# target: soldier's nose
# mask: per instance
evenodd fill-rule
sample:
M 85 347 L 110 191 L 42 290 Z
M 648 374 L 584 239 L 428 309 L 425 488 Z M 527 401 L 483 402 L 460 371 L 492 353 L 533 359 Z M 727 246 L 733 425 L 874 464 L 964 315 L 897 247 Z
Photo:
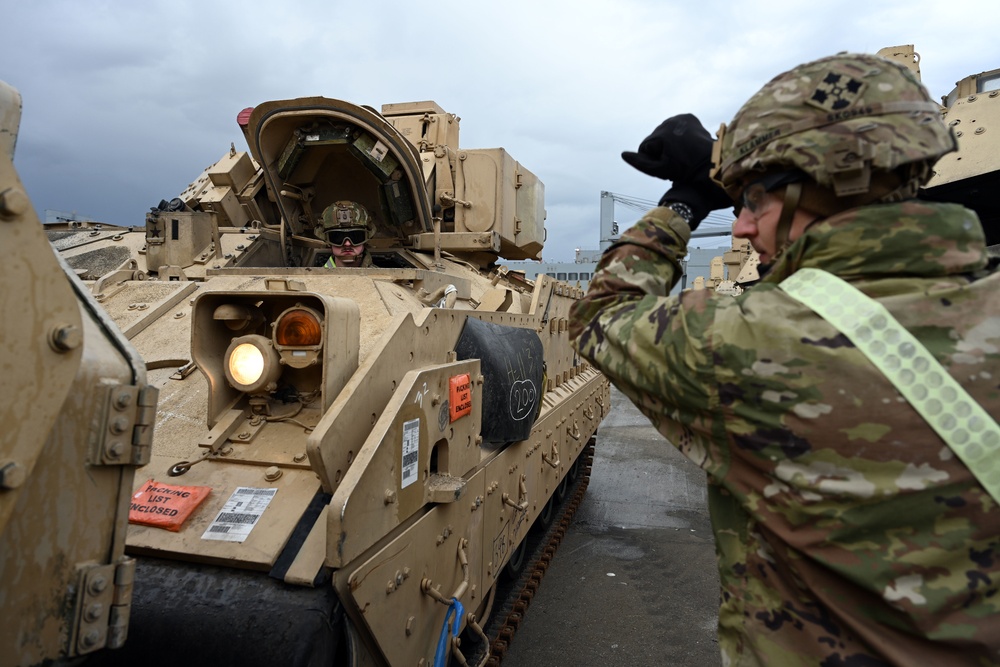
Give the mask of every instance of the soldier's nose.
M 744 207 L 737 218 L 733 226 L 732 235 L 738 238 L 749 238 L 757 234 L 757 221 L 755 216 Z

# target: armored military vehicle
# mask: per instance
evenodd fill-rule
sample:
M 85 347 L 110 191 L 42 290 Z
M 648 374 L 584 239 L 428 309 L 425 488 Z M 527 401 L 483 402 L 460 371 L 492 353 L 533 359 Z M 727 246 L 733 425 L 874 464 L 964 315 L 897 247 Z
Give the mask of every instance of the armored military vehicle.
M 1000 255 L 1000 203 L 996 196 L 1000 183 L 1000 162 L 997 157 L 1000 125 L 1000 68 L 965 77 L 956 83 L 956 87 L 942 98 L 944 120 L 953 129 L 958 142 L 958 150 L 942 157 L 934 167 L 934 175 L 922 191 L 920 197 L 933 201 L 958 202 L 976 211 L 983 225 L 987 243 L 996 255 Z M 909 45 L 910 61 L 919 63 L 919 58 Z M 879 53 L 885 55 L 888 48 Z
M 567 312 L 581 290 L 542 275 L 534 284 L 503 268 L 501 259 L 539 258 L 545 238 L 543 184 L 502 149 L 460 149 L 458 117 L 429 102 L 384 105 L 381 111 L 337 100 L 315 97 L 264 103 L 237 115 L 250 152 L 230 149 L 179 196 L 159 203 L 135 229 L 73 222 L 52 233 L 56 248 L 143 357 L 159 395 L 151 457 L 135 484 L 126 552 L 138 560 L 129 639 L 123 651 L 104 654 L 122 664 L 140 664 L 153 655 L 159 663 L 266 665 L 425 665 L 495 660 L 484 647 L 510 639 L 486 637 L 482 628 L 504 575 L 524 566 L 530 527 L 551 522 L 558 501 L 571 495 L 610 400 L 607 380 L 575 355 L 568 342 Z M 518 606 L 506 606 L 518 620 L 536 580 Z
M 20 95 L 0 81 L 0 323 L 0 421 L 0 531 L 0 665 L 68 664 L 101 649 L 120 648 L 126 640 L 135 560 L 124 554 L 129 504 L 135 469 L 149 458 L 157 391 L 146 383 L 146 368 L 140 356 L 69 268 L 55 255 L 12 164 L 21 112 Z

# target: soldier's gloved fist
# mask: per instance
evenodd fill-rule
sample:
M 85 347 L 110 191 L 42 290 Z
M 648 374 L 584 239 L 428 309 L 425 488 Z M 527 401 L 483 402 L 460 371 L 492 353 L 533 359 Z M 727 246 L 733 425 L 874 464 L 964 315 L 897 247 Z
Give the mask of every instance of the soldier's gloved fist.
M 623 152 L 622 157 L 627 163 L 649 175 L 673 181 L 673 185 L 660 200 L 661 207 L 675 202 L 684 204 L 691 216 L 685 216 L 692 230 L 713 210 L 727 208 L 734 204 L 722 188 L 710 179 L 711 157 L 714 140 L 698 119 L 693 114 L 681 114 L 665 120 L 640 144 L 638 152 Z
M 704 170 L 707 175 L 714 139 L 693 114 L 680 114 L 663 121 L 653 132 L 640 143 L 638 152 L 624 151 L 621 157 L 629 164 L 643 173 L 666 180 L 679 181 L 688 180 Z

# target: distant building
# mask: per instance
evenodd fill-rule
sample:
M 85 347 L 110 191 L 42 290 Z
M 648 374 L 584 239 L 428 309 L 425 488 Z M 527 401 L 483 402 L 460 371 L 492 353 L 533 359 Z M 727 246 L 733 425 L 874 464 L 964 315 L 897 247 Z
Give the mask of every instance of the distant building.
M 615 203 L 644 212 L 656 206 L 656 202 L 627 197 L 609 192 L 601 191 L 600 250 L 575 249 L 576 257 L 574 262 L 509 261 L 504 263 L 510 270 L 523 272 L 527 278 L 534 280 L 539 274 L 545 274 L 557 279 L 586 289 L 602 254 L 620 235 L 619 226 L 615 218 L 614 209 Z M 723 254 L 725 248 L 690 248 L 688 257 L 683 261 L 684 273 L 671 294 L 678 294 L 680 290 L 692 287 L 696 277 L 709 278 L 712 259 Z M 693 238 L 730 236 L 731 216 L 721 213 L 710 215 L 704 224 L 714 229 L 694 232 Z M 725 225 L 726 231 L 718 231 L 720 224 Z

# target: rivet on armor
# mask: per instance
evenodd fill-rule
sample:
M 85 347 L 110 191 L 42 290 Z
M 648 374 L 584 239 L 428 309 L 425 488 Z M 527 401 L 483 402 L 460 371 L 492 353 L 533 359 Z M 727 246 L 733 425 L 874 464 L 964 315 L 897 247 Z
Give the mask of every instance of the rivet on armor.
M 23 215 L 29 208 L 29 201 L 25 193 L 21 190 L 17 188 L 10 188 L 0 193 L 0 218 L 11 219 Z
M 0 464 L 0 488 L 5 489 L 15 489 L 21 486 L 26 479 L 26 470 L 24 466 L 16 462 L 9 461 Z
M 276 466 L 271 466 L 266 469 L 265 474 L 265 479 L 270 482 L 276 481 L 278 479 L 282 476 L 282 470 Z
M 79 327 L 71 324 L 54 327 L 51 334 L 50 341 L 53 348 L 58 352 L 66 352 L 75 349 L 81 345 L 82 341 L 82 332 Z

